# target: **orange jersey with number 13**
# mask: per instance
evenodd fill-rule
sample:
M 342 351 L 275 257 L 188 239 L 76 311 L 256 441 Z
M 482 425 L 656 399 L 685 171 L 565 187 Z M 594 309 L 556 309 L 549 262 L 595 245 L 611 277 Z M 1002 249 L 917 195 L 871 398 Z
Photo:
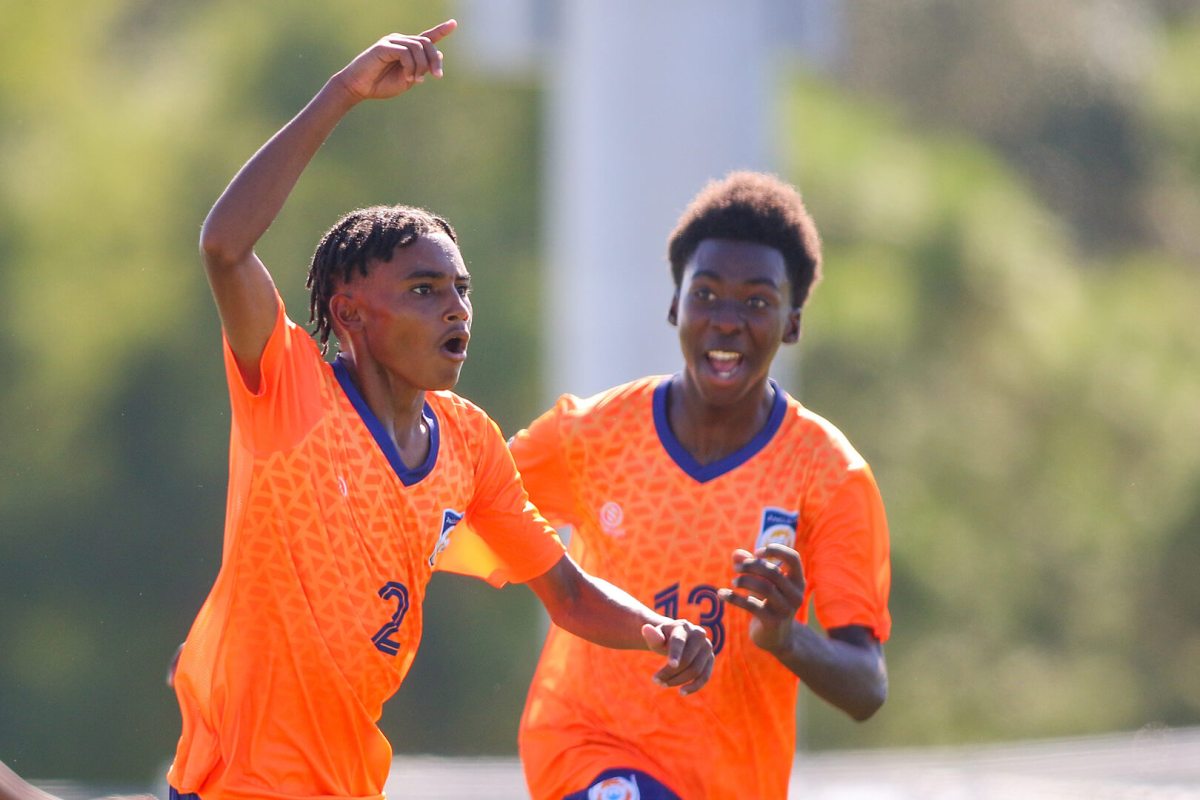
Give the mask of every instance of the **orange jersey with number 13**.
M 549 632 L 523 715 L 519 747 L 534 798 L 557 798 L 580 789 L 605 768 L 626 767 L 647 771 L 685 798 L 784 798 L 794 754 L 797 677 L 748 639 L 749 614 L 725 606 L 716 591 L 731 584 L 733 551 L 780 541 L 799 550 L 807 579 L 806 605 L 798 617 L 805 622 L 809 601 L 825 628 L 861 624 L 885 641 L 890 631 L 888 535 L 883 506 L 869 467 L 835 428 L 774 386 L 775 404 L 765 428 L 739 452 L 707 466 L 696 463 L 672 435 L 666 414 L 670 378 L 650 377 L 581 400 L 568 395 L 509 443 L 531 498 L 552 524 L 573 528 L 569 550 L 587 572 L 611 581 L 667 616 L 683 616 L 707 627 L 717 655 L 711 682 L 687 698 L 651 683 L 659 658 L 648 653 L 605 650 L 553 627 Z

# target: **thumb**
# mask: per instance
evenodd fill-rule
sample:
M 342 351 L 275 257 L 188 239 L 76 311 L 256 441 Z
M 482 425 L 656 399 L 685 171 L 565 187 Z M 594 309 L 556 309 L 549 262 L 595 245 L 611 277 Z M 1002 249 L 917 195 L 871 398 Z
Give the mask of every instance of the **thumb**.
M 458 24 L 455 19 L 449 19 L 421 33 L 421 36 L 429 38 L 432 43 L 436 43 L 447 36 L 455 30 Z
M 661 655 L 667 653 L 666 639 L 659 627 L 648 623 L 643 625 L 642 630 L 643 637 L 649 649 L 653 652 Z

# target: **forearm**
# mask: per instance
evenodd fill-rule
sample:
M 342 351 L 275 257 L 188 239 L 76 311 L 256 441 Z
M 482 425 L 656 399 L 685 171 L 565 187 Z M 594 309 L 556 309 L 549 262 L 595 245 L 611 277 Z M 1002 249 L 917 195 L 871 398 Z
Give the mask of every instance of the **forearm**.
M 585 573 L 566 555 L 546 573 L 528 584 L 545 606 L 554 624 L 580 637 L 606 647 L 621 649 L 647 649 L 647 644 L 641 632 L 644 624 L 661 625 L 671 621 L 653 612 L 629 594 L 604 580 Z
M 810 690 L 827 702 L 859 721 L 865 720 L 874 714 L 886 700 L 888 683 L 885 663 L 877 643 L 866 646 L 826 637 L 808 626 L 793 621 L 786 646 L 774 655 L 781 663 L 800 678 Z
M 246 257 L 277 216 L 305 168 L 345 114 L 359 101 L 334 75 L 297 115 L 260 148 L 236 175 L 210 211 L 202 229 L 201 245 L 209 268 L 239 263 Z
M 646 649 L 647 645 L 641 631 L 644 624 L 661 625 L 671 620 L 653 612 L 629 594 L 608 582 L 590 575 L 583 575 L 578 583 L 573 601 L 556 604 L 551 620 L 558 626 L 578 636 L 605 647 L 621 649 Z
M 711 675 L 714 659 L 711 643 L 702 628 L 686 620 L 673 620 L 656 613 L 625 592 L 603 580 L 584 573 L 566 554 L 545 573 L 530 581 L 529 585 L 546 607 L 554 623 L 563 629 L 599 645 L 616 649 L 644 649 L 666 657 L 666 663 L 652 677 L 661 686 L 677 687 L 685 696 L 702 688 Z

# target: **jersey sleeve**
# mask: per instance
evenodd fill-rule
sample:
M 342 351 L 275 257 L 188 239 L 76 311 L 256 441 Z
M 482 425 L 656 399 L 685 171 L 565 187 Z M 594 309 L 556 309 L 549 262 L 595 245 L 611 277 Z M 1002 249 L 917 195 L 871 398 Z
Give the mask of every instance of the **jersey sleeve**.
M 870 629 L 882 643 L 890 636 L 891 620 L 887 605 L 890 588 L 889 536 L 882 500 L 869 466 L 863 464 L 851 470 L 847 478 L 834 493 L 813 524 L 804 558 L 805 577 L 811 588 L 817 617 L 825 629 L 860 624 Z
M 530 501 L 511 455 L 497 426 L 489 418 L 487 428 L 481 439 L 476 470 L 476 489 L 463 521 L 456 529 L 449 545 L 438 559 L 437 569 L 483 578 L 496 587 L 509 582 L 523 583 L 545 573 L 562 557 L 565 551 L 558 536 Z
M 540 512 L 556 527 L 578 524 L 577 506 L 574 487 L 565 456 L 566 437 L 563 431 L 563 418 L 578 406 L 578 398 L 571 395 L 563 395 L 554 406 L 513 437 L 509 447 L 529 496 Z
M 246 385 L 227 339 L 223 338 L 224 363 L 231 404 L 234 437 L 240 444 L 253 452 L 270 452 L 288 448 L 298 442 L 320 417 L 320 385 L 323 360 L 309 334 L 287 317 L 281 299 L 276 295 L 277 306 L 275 323 L 260 359 L 260 383 L 257 391 L 251 391 Z

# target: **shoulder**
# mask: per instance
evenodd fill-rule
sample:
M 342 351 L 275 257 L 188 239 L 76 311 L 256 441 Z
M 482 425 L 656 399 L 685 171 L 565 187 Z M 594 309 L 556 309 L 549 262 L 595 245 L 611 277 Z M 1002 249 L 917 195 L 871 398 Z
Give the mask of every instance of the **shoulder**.
M 431 391 L 426 393 L 426 402 L 436 415 L 443 430 L 470 432 L 479 431 L 496 425 L 489 415 L 477 404 L 451 391 Z
M 791 447 L 796 448 L 815 460 L 819 460 L 848 471 L 866 468 L 866 462 L 839 428 L 827 419 L 805 407 L 796 399 L 785 393 L 786 403 L 785 417 L 781 432 L 784 440 Z
M 655 390 L 670 377 L 658 375 L 640 378 L 605 390 L 588 397 L 581 398 L 571 394 L 562 394 L 552 410 L 565 419 L 571 419 L 579 421 L 602 418 L 607 420 L 651 412 Z

